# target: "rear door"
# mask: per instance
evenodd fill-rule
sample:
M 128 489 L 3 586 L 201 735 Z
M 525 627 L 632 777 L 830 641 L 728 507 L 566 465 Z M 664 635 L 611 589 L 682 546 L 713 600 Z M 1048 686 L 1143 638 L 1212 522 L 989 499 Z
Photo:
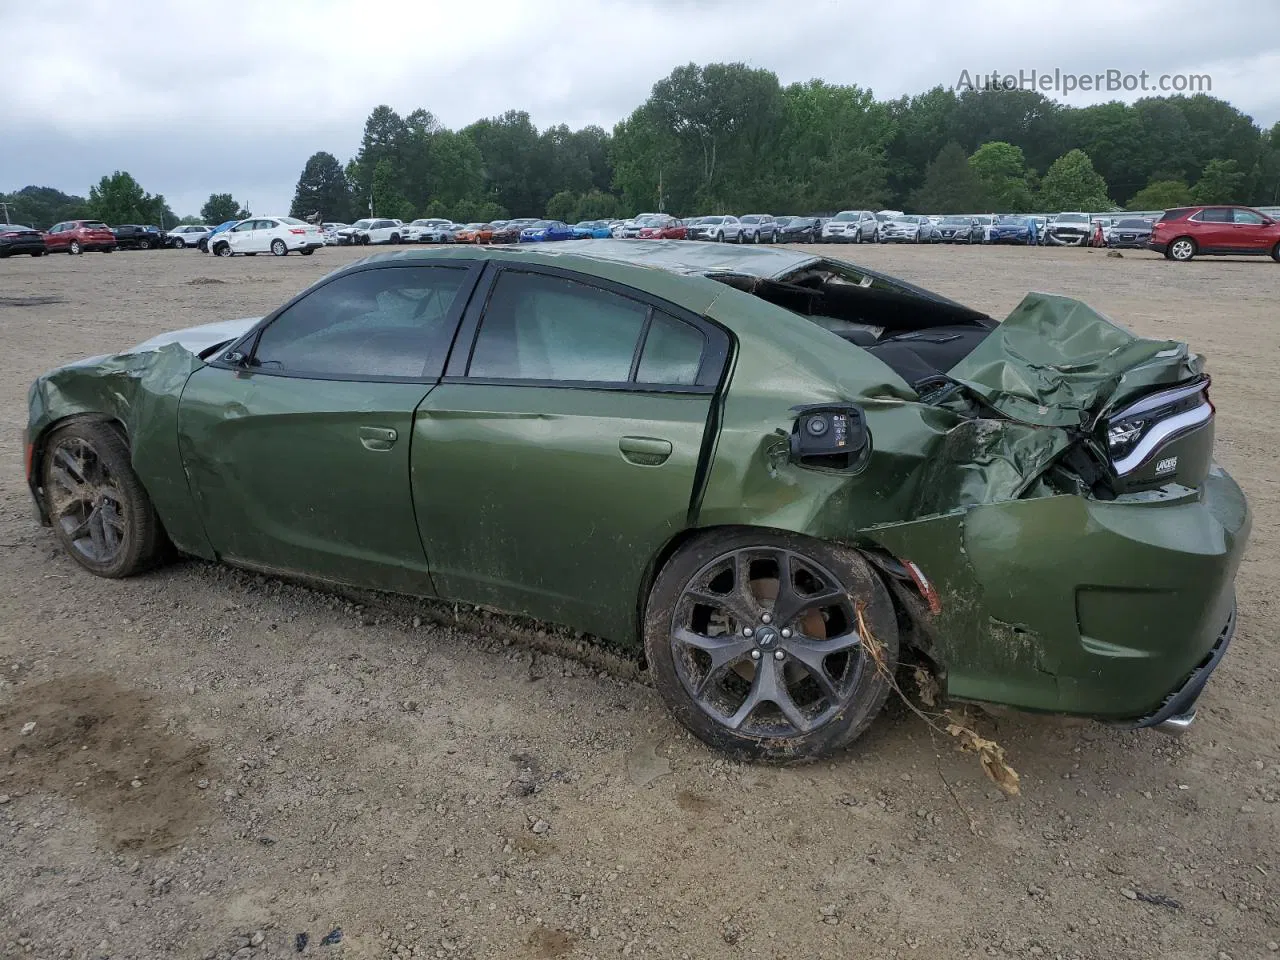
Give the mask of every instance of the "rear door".
M 614 638 L 634 635 L 638 593 L 645 571 L 663 544 L 687 525 L 714 396 L 728 351 L 728 336 L 719 328 L 636 291 L 565 271 L 524 266 L 491 267 L 467 314 L 444 379 L 418 409 L 412 452 L 415 507 L 440 595 L 496 606 Z
M 419 594 L 432 593 L 410 491 L 410 452 L 415 408 L 440 377 L 447 349 L 479 269 L 464 261 L 451 261 L 447 266 L 387 265 L 344 273 L 306 293 L 269 318 L 255 332 L 191 376 L 179 403 L 179 440 L 184 466 L 209 540 L 220 557 L 257 568 L 300 573 L 327 580 Z

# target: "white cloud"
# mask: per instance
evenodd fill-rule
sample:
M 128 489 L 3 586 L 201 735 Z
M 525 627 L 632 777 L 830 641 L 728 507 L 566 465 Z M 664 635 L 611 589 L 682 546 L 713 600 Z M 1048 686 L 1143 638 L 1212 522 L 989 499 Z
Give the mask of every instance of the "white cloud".
M 1080 74 L 1104 71 L 1211 74 L 1214 94 L 1230 101 L 1266 127 L 1280 118 L 1280 5 L 1224 0 L 1209 9 L 1186 0 L 1086 0 L 1032 5 L 1011 0 L 979 0 L 947 5 L 917 0 L 881 5 L 841 2 L 621 0 L 472 0 L 466 3 L 220 0 L 216 3 L 176 4 L 162 0 L 45 0 L 0 4 L 0 35 L 5 37 L 6 82 L 0 89 L 4 134 L 0 190 L 37 182 L 80 193 L 105 172 L 126 168 L 180 212 L 196 210 L 209 192 L 230 190 L 259 210 L 287 208 L 300 167 L 314 150 L 327 149 L 345 160 L 356 150 L 365 117 L 380 102 L 406 112 L 422 105 L 452 128 L 512 108 L 528 110 L 539 127 L 555 123 L 612 125 L 642 101 L 653 83 L 681 63 L 738 60 L 774 70 L 784 83 L 815 77 L 872 88 L 882 99 L 955 83 L 961 72 L 1060 70 Z M 1061 99 L 1074 105 L 1138 95 L 1078 94 Z

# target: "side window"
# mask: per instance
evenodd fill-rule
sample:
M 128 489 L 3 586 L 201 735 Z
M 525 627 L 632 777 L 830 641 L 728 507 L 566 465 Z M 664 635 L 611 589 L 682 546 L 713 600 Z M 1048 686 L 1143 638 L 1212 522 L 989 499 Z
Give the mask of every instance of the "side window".
M 254 229 L 254 221 L 245 221 L 231 228 L 230 227 L 230 232 L 247 232 Z
M 639 384 L 696 385 L 701 364 L 705 341 L 703 333 L 693 326 L 655 311 L 643 346 L 635 379 Z
M 470 376 L 483 378 L 621 383 L 629 380 L 636 349 L 649 310 L 646 305 L 573 280 L 539 274 L 505 271 L 498 278 L 485 310 L 468 370 Z
M 261 332 L 252 359 L 253 369 L 303 377 L 311 375 L 339 378 L 422 378 L 430 360 L 442 361 L 452 335 L 451 308 L 468 275 L 466 269 L 441 267 L 395 267 L 363 271 L 342 277 L 322 286 L 287 309 Z
M 1225 223 L 1232 222 L 1232 212 L 1230 209 L 1218 208 L 1206 208 L 1191 218 L 1192 219 L 1204 222 L 1219 223 Z
M 1262 216 L 1254 211 L 1239 208 L 1233 209 L 1234 222 L 1238 224 L 1260 225 L 1264 222 Z

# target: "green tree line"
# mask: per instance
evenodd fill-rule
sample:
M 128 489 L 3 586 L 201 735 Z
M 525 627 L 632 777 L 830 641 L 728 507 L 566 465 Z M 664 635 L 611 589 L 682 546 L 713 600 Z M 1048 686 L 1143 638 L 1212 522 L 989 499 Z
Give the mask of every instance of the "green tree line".
M 371 111 L 356 155 L 345 162 L 323 150 L 308 158 L 297 184 L 291 214 L 347 221 L 367 215 L 398 217 L 443 216 L 462 221 L 540 214 L 567 220 L 607 217 L 649 209 L 689 214 L 759 211 L 821 213 L 849 207 L 891 207 L 931 212 L 1157 209 L 1196 201 L 1280 205 L 1280 123 L 1265 131 L 1231 104 L 1208 95 L 1155 97 L 1076 108 L 1064 106 L 1035 91 L 974 90 L 957 93 L 940 86 L 914 96 L 878 101 L 870 90 L 815 80 L 783 86 L 773 72 L 738 63 L 680 66 L 654 85 L 648 98 L 609 131 L 597 126 L 536 128 L 526 112 L 513 110 L 452 131 L 424 108 L 402 116 L 385 104 Z M 11 218 L 40 226 L 81 214 L 119 222 L 173 220 L 163 197 L 147 194 L 126 174 L 115 173 L 84 198 L 32 186 L 0 199 L 11 203 Z M 212 194 L 200 217 L 216 223 L 244 210 L 229 194 Z

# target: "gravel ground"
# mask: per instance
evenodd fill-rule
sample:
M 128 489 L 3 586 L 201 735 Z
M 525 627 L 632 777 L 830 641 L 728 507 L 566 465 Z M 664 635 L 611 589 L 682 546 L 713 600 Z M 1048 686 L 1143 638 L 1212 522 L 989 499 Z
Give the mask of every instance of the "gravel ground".
M 1213 260 L 1178 266 L 1141 252 L 1111 259 L 1096 251 L 866 246 L 833 250 L 1004 316 L 1029 288 L 1074 294 L 1145 334 L 1186 339 L 1209 355 L 1219 419 L 1218 456 L 1249 493 L 1257 518 L 1239 580 L 1241 619 L 1233 650 L 1209 687 L 1195 728 L 1181 741 L 1061 719 L 1002 714 L 975 721 L 1002 744 L 1022 777 L 1023 797 L 1002 797 L 972 760 L 894 704 L 865 738 L 833 762 L 795 769 L 742 766 L 713 755 L 675 726 L 633 663 L 595 655 L 571 636 L 465 608 L 337 596 L 193 561 L 118 583 L 83 574 L 31 520 L 19 462 L 27 384 L 56 364 L 124 347 L 166 329 L 266 311 L 356 253 L 327 249 L 310 258 L 219 260 L 181 251 L 0 260 L 0 411 L 0 674 L 0 956 L 45 958 L 328 957 L 547 958 L 891 957 L 1250 958 L 1275 955 L 1280 938 L 1279 551 L 1280 434 L 1271 369 L 1280 346 L 1275 263 Z

